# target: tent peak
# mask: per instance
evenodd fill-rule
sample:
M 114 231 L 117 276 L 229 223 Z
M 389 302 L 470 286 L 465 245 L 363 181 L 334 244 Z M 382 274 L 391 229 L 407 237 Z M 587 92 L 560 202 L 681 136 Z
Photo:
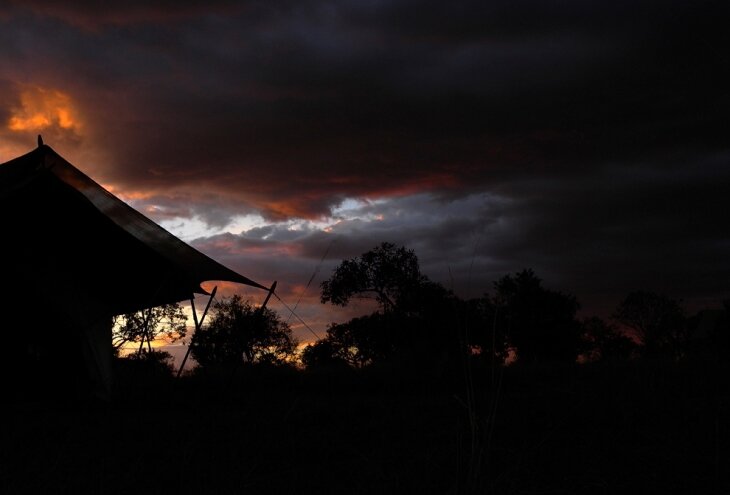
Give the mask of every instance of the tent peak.
M 42 146 L 44 145 L 42 137 L 39 133 L 37 139 L 39 149 Z
M 123 312 L 139 302 L 176 301 L 187 299 L 191 293 L 206 293 L 199 285 L 204 281 L 225 281 L 247 285 L 264 290 L 268 288 L 230 269 L 189 245 L 105 189 L 62 157 L 46 143 L 31 152 L 0 165 L 0 220 L 10 223 L 29 236 L 59 228 L 56 238 L 65 239 L 58 245 L 64 247 L 65 258 L 59 254 L 56 262 L 44 254 L 43 259 L 55 269 L 69 266 L 69 257 L 75 257 L 77 268 L 75 272 L 62 274 L 70 280 L 77 281 L 86 277 L 80 287 L 96 287 L 106 284 L 118 287 L 116 295 L 99 297 Z M 52 206 L 39 218 L 32 221 L 19 217 L 14 210 L 20 200 L 30 205 L 41 202 Z M 107 257 L 118 259 L 101 270 L 95 270 L 89 260 L 93 257 L 90 253 L 105 253 Z M 38 269 L 38 262 L 28 254 L 28 269 Z M 21 246 L 18 256 L 25 252 Z M 73 226 L 74 235 L 68 235 Z M 164 289 L 154 289 L 162 284 Z

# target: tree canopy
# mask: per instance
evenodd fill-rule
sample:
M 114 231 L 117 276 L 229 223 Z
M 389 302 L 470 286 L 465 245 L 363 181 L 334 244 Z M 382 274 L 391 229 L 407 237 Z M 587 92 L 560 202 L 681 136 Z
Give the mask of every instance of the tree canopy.
M 629 359 L 636 348 L 635 342 L 618 329 L 616 326 L 598 317 L 594 316 L 582 320 L 581 323 L 585 345 L 585 356 L 589 362 L 626 360 Z
M 149 351 L 151 351 L 151 342 L 157 339 L 162 338 L 171 343 L 179 340 L 185 337 L 187 318 L 179 302 L 146 309 L 122 315 L 114 321 L 112 341 L 113 346 L 117 351 L 127 343 L 139 343 L 141 349 L 146 341 Z
M 389 360 L 397 356 L 422 365 L 435 362 L 445 353 L 453 353 L 457 344 L 457 326 L 454 321 L 456 298 L 451 292 L 421 274 L 418 258 L 412 250 L 385 242 L 355 258 L 342 261 L 335 269 L 331 277 L 322 283 L 321 302 L 345 306 L 355 297 L 374 298 L 379 304 L 379 309 L 371 315 L 365 315 L 340 324 L 333 325 L 328 329 L 326 338 L 305 350 L 304 359 L 305 364 L 317 362 L 331 363 L 335 361 L 344 362 L 356 367 Z M 323 356 L 326 351 L 331 356 Z
M 342 362 L 356 368 L 360 368 L 375 362 L 383 361 L 392 355 L 396 348 L 396 343 L 391 327 L 390 316 L 377 312 L 370 315 L 354 318 L 344 323 L 333 324 L 328 328 L 326 337 L 315 344 L 306 348 L 303 355 L 303 362 L 306 366 L 323 365 L 331 366 L 338 362 Z
M 530 268 L 512 275 L 507 275 L 495 282 L 494 304 L 500 309 L 499 323 L 505 330 L 509 344 L 517 349 L 518 359 L 524 362 L 541 361 L 545 360 L 574 362 L 582 349 L 580 327 L 575 315 L 580 306 L 574 296 L 542 287 L 542 281 Z
M 686 351 L 687 333 L 687 324 L 683 309 L 677 301 L 661 294 L 644 290 L 630 292 L 620 303 L 614 315 L 616 320 L 630 329 L 640 338 L 642 345 L 642 352 L 646 355 L 653 355 L 671 353 L 676 357 L 680 357 Z
M 191 352 L 194 359 L 203 367 L 220 364 L 265 363 L 282 364 L 292 359 L 296 351 L 297 343 L 288 324 L 282 321 L 276 312 L 268 308 L 263 309 L 255 307 L 239 295 L 234 296 L 215 303 L 209 323 L 198 332 L 191 346 Z
M 636 356 L 637 343 L 624 331 L 629 328 L 640 338 L 642 355 L 670 352 L 677 358 L 686 353 L 689 326 L 679 303 L 666 297 L 645 291 L 631 292 L 620 304 L 614 315 L 615 325 L 596 317 L 577 320 L 579 304 L 574 295 L 544 287 L 541 279 L 529 268 L 495 280 L 493 293 L 477 299 L 462 300 L 441 285 L 431 281 L 421 273 L 418 258 L 412 250 L 385 242 L 357 257 L 343 260 L 321 285 L 321 302 L 345 307 L 354 297 L 374 298 L 380 306 L 375 313 L 330 326 L 324 339 L 309 347 L 304 354 L 304 363 L 346 363 L 356 368 L 398 357 L 418 355 L 423 363 L 435 362 L 445 350 L 451 357 L 475 354 L 496 363 L 503 363 L 513 349 L 519 362 L 548 361 L 574 363 L 581 355 L 589 360 L 624 360 Z
M 384 242 L 359 257 L 341 261 L 330 278 L 321 284 L 321 302 L 342 306 L 346 306 L 352 297 L 374 297 L 384 312 L 392 311 L 406 303 L 409 294 L 416 290 L 423 281 L 420 271 L 418 259 L 413 251 L 390 243 Z

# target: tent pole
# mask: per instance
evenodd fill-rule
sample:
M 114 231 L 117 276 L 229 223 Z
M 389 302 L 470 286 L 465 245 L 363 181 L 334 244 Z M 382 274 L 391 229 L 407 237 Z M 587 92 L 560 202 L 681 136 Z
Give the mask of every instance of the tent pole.
M 145 315 L 144 322 L 143 326 L 144 330 L 140 344 L 140 347 L 138 351 L 138 355 L 142 355 L 141 354 L 144 344 L 145 339 L 147 339 L 148 345 L 148 349 L 151 353 L 151 344 L 149 334 L 149 320 L 154 306 L 150 306 L 147 310 L 147 314 Z M 170 270 L 168 269 L 165 273 L 159 284 L 155 290 L 151 299 L 150 304 L 152 304 L 154 300 L 170 277 Z
M 268 293 L 262 305 L 259 309 L 260 312 L 263 312 L 269 300 L 274 292 L 277 285 L 277 281 L 274 281 L 268 292 Z
M 148 316 L 147 321 L 145 326 L 145 330 L 147 341 L 148 351 L 151 356 L 152 349 L 151 347 L 152 333 L 149 327 L 149 321 L 151 318 L 153 310 L 153 308 L 149 308 L 148 311 Z
M 180 377 L 189 355 L 196 335 L 198 331 L 202 326 L 203 321 L 206 316 L 212 301 L 217 291 L 217 286 L 215 286 L 212 291 L 209 299 L 199 322 L 198 320 L 194 302 L 194 296 L 190 298 L 191 308 L 195 326 L 194 331 L 182 362 L 177 374 L 177 378 Z
M 149 319 L 151 316 L 151 309 L 150 307 L 144 317 L 143 330 L 142 339 L 141 337 L 140 346 L 138 350 L 138 356 L 142 356 L 141 355 L 145 340 L 147 338 L 149 346 L 148 329 Z
M 260 307 L 254 312 L 253 316 L 255 324 L 260 321 L 263 325 L 263 314 L 268 302 L 273 294 L 277 285 L 277 281 L 274 281 L 269 289 L 266 297 L 264 301 Z M 253 361 L 252 360 L 252 356 L 246 355 L 245 351 L 242 357 L 249 362 Z M 235 368 L 233 368 L 231 375 L 231 381 L 233 377 L 235 372 Z
M 263 322 L 264 311 L 271 297 L 274 293 L 275 289 L 277 285 L 277 281 L 274 281 L 272 285 L 268 291 L 268 293 L 262 305 L 255 311 L 254 315 L 255 321 L 264 323 Z

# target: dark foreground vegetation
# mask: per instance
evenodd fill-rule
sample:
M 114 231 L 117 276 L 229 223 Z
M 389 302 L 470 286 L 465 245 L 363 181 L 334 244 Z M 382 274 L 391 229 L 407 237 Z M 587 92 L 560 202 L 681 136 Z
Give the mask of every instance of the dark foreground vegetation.
M 119 361 L 114 399 L 110 404 L 28 401 L 7 407 L 2 434 L 1 493 L 273 493 L 728 493 L 730 384 L 728 366 L 708 361 L 669 362 L 646 360 L 613 364 L 508 366 L 495 374 L 480 365 L 468 366 L 466 376 L 420 376 L 395 367 L 375 366 L 365 370 L 300 372 L 291 369 L 260 366 L 198 374 L 177 380 L 139 362 Z
M 190 350 L 199 365 L 194 372 L 178 378 L 163 354 L 152 349 L 150 338 L 163 334 L 170 340 L 185 338 L 186 330 L 179 306 L 156 308 L 121 317 L 114 339 L 117 347 L 133 342 L 137 353 L 115 360 L 113 400 L 96 402 L 84 394 L 83 381 L 63 379 L 63 359 L 43 360 L 38 352 L 14 365 L 11 383 L 22 383 L 7 407 L 1 435 L 0 493 L 330 494 L 411 493 L 425 494 L 730 493 L 730 305 L 687 316 L 678 300 L 640 289 L 625 296 L 610 320 L 576 317 L 578 302 L 573 296 L 545 288 L 533 272 L 526 270 L 497 280 L 492 294 L 466 302 L 420 273 L 414 252 L 385 243 L 359 258 L 344 261 L 322 285 L 322 303 L 345 305 L 354 297 L 375 297 L 378 311 L 328 328 L 326 336 L 299 353 L 290 328 L 274 311 L 257 308 L 237 296 L 215 302 L 210 319 L 190 338 Z M 19 371 L 36 370 L 34 378 Z M 46 363 L 43 374 L 34 364 Z

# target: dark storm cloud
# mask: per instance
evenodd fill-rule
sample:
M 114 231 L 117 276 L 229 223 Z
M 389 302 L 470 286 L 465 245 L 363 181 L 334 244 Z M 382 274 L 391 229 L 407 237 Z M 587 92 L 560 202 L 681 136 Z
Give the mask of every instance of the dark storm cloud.
M 8 122 L 12 115 L 12 108 L 18 104 L 18 98 L 17 91 L 14 83 L 0 78 L 0 94 L 4 96 L 0 102 L 0 122 Z
M 73 52 L 85 70 L 74 75 L 85 90 L 100 93 L 99 80 L 109 85 L 93 123 L 109 130 L 99 144 L 120 148 L 117 181 L 193 182 L 210 172 L 213 185 L 247 195 L 274 216 L 323 214 L 344 195 L 392 194 L 420 178 L 452 176 L 452 185 L 483 184 L 518 173 L 569 171 L 585 158 L 611 159 L 676 144 L 677 133 L 682 133 L 684 142 L 718 143 L 722 138 L 716 128 L 723 116 L 717 109 L 722 73 L 722 4 L 706 4 L 696 7 L 649 2 L 602 6 L 567 3 L 458 3 L 449 7 L 398 2 L 369 4 L 347 3 L 310 3 L 304 6 L 239 8 L 221 15 L 217 7 L 206 10 L 210 14 L 156 24 L 140 23 L 77 35 L 72 28 L 41 19 L 32 21 L 50 30 L 37 55 Z M 165 4 L 114 8 L 111 12 L 170 11 Z M 66 17 L 82 12 L 102 15 L 84 4 L 62 8 Z M 200 4 L 192 2 L 191 12 L 200 13 Z
M 287 292 L 286 283 L 303 284 L 315 266 L 321 266 L 309 302 L 315 304 L 319 282 L 328 276 L 339 260 L 358 256 L 383 241 L 404 245 L 416 251 L 424 273 L 465 297 L 475 297 L 492 290 L 492 283 L 505 274 L 532 267 L 548 286 L 578 295 L 586 313 L 609 315 L 623 294 L 638 288 L 650 289 L 685 299 L 694 308 L 717 302 L 719 298 L 730 296 L 725 282 L 730 274 L 726 254 L 730 241 L 730 222 L 722 212 L 728 211 L 730 200 L 724 192 L 730 189 L 730 171 L 726 156 L 709 156 L 697 167 L 689 169 L 677 163 L 669 165 L 670 172 L 640 163 L 621 169 L 606 169 L 567 180 L 522 182 L 511 199 L 482 193 L 455 199 L 421 194 L 358 207 L 347 212 L 347 216 L 325 232 L 318 228 L 291 229 L 289 225 L 273 225 L 195 242 L 197 246 L 218 258 L 240 263 L 239 269 L 285 281 L 281 291 Z M 617 182 L 624 174 L 633 182 L 617 189 Z
M 215 1 L 205 0 L 160 0 L 153 2 L 138 0 L 130 0 L 123 2 L 101 2 L 97 0 L 81 0 L 58 2 L 51 0 L 35 0 L 25 1 L 11 0 L 6 3 L 16 11 L 29 11 L 38 15 L 58 18 L 73 25 L 88 28 L 96 28 L 108 24 L 125 24 L 145 22 L 155 22 L 178 19 L 214 12 L 224 12 L 232 10 L 238 2 L 231 0 L 219 0 Z
M 564 290 L 572 290 L 595 302 L 646 285 L 691 298 L 727 294 L 721 283 L 730 269 L 721 252 L 727 247 L 728 140 L 725 129 L 730 97 L 727 2 L 574 2 L 558 2 L 287 2 L 134 2 L 111 6 L 90 2 L 14 2 L 0 11 L 0 66 L 1 116 L 5 122 L 14 108 L 5 99 L 19 94 L 16 85 L 31 84 L 62 90 L 72 98 L 84 119 L 75 150 L 97 150 L 96 178 L 120 190 L 140 193 L 134 204 L 158 219 L 193 216 L 222 229 L 238 215 L 259 212 L 273 225 L 198 241 L 200 246 L 248 273 L 243 256 L 253 256 L 258 277 L 303 280 L 331 243 L 332 259 L 355 256 L 384 240 L 406 244 L 420 255 L 426 272 L 448 285 L 488 290 L 496 277 L 529 265 Z M 290 218 L 329 219 L 346 198 L 391 199 L 358 207 L 326 233 L 317 226 L 290 231 Z

